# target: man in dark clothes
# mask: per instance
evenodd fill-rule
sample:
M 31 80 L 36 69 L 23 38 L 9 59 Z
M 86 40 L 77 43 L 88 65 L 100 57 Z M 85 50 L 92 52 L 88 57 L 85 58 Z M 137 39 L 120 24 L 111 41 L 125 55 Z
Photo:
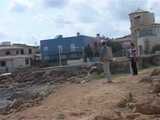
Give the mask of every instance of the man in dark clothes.
M 88 57 L 91 62 L 93 55 L 93 54 L 92 50 L 89 44 L 84 48 L 84 62 L 87 62 Z

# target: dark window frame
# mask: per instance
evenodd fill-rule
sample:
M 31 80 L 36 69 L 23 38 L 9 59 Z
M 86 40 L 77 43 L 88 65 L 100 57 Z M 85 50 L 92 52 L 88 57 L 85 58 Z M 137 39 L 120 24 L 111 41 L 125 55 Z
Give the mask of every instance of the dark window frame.
M 27 58 L 25 58 L 25 65 L 29 65 L 29 59 Z
M 16 50 L 16 54 L 19 54 L 19 50 Z
M 10 51 L 6 51 L 5 55 L 6 54 L 7 55 L 11 55 L 11 52 Z
M 20 52 L 23 56 L 24 53 L 24 49 L 21 49 Z
M 32 54 L 32 49 L 30 47 L 28 50 L 29 55 L 30 54 Z
M 1 67 L 5 67 L 6 65 L 6 61 L 0 61 L 0 65 Z

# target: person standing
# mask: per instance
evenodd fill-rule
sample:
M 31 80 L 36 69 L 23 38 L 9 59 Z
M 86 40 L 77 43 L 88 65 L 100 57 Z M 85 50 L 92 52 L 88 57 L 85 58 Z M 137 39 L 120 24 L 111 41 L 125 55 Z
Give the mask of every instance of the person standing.
M 137 60 L 138 56 L 137 58 L 137 50 L 134 44 L 135 43 L 131 43 L 130 47 L 128 51 L 129 52 L 129 56 L 127 57 L 129 57 L 130 65 L 130 70 L 133 76 L 134 75 L 138 75 L 137 62 L 138 58 Z
M 93 56 L 93 53 L 90 45 L 88 44 L 84 49 L 84 62 L 87 62 L 89 58 L 89 61 L 91 61 Z
M 100 60 L 102 63 L 105 76 L 107 80 L 107 82 L 110 82 L 108 83 L 112 82 L 110 68 L 110 63 L 112 60 L 113 59 L 112 52 L 111 48 L 107 46 L 105 41 L 102 41 L 102 45 L 100 51 Z
M 99 53 L 100 50 L 99 49 L 98 43 L 96 42 L 94 42 L 92 50 L 93 52 L 93 56 L 94 62 L 97 62 L 98 61 Z

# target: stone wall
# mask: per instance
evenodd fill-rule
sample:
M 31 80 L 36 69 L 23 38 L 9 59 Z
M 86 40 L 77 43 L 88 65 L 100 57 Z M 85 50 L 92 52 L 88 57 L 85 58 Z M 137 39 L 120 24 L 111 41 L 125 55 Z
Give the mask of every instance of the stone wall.
M 152 55 L 148 55 L 139 57 L 138 62 L 138 68 L 141 69 L 148 68 L 152 66 L 160 66 L 160 54 L 156 54 Z M 126 58 L 122 59 L 124 60 L 119 60 L 112 63 L 111 66 L 111 70 L 113 74 L 122 73 L 128 73 L 130 72 L 129 67 L 129 60 Z

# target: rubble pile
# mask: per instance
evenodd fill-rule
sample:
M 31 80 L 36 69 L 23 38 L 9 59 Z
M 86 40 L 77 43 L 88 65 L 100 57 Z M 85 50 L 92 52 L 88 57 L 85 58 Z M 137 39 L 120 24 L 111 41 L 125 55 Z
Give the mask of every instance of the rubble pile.
M 143 95 L 144 99 L 140 99 L 142 100 L 138 102 L 135 107 L 136 107 L 136 110 L 134 111 L 139 112 L 143 114 L 151 115 L 156 114 L 160 114 L 160 69 L 154 69 L 151 73 L 151 74 L 145 77 L 147 79 L 142 78 L 144 82 L 144 80 L 149 80 L 151 92 L 150 90 L 148 96 L 144 96 Z
M 24 108 L 32 106 L 36 104 L 38 104 L 47 96 L 51 93 L 52 93 L 56 85 L 64 83 L 64 82 L 81 83 L 83 77 L 87 75 L 87 69 L 89 68 L 81 67 L 77 67 L 73 68 L 60 69 L 38 70 L 31 70 L 17 71 L 14 73 L 10 75 L 6 76 L 1 76 L 0 79 L 0 114 L 8 114 L 12 112 L 18 111 Z M 78 78 L 80 79 L 76 79 L 77 78 Z
M 138 114 L 140 115 L 136 117 L 136 120 L 141 120 L 142 118 L 145 119 L 145 116 L 150 117 L 152 117 L 149 119 L 154 119 L 159 118 L 160 112 L 160 69 L 154 69 L 151 73 L 141 78 L 143 79 L 140 80 L 140 84 L 149 84 L 148 93 L 146 93 L 142 96 L 140 96 L 137 98 L 133 95 L 129 95 L 122 99 L 117 105 L 120 108 L 124 108 L 127 112 L 129 116 L 132 116 L 134 114 Z M 126 113 L 123 113 L 125 117 L 122 118 L 126 118 L 123 120 L 135 120 L 135 118 L 131 119 L 132 118 L 128 119 L 127 118 L 125 114 Z

